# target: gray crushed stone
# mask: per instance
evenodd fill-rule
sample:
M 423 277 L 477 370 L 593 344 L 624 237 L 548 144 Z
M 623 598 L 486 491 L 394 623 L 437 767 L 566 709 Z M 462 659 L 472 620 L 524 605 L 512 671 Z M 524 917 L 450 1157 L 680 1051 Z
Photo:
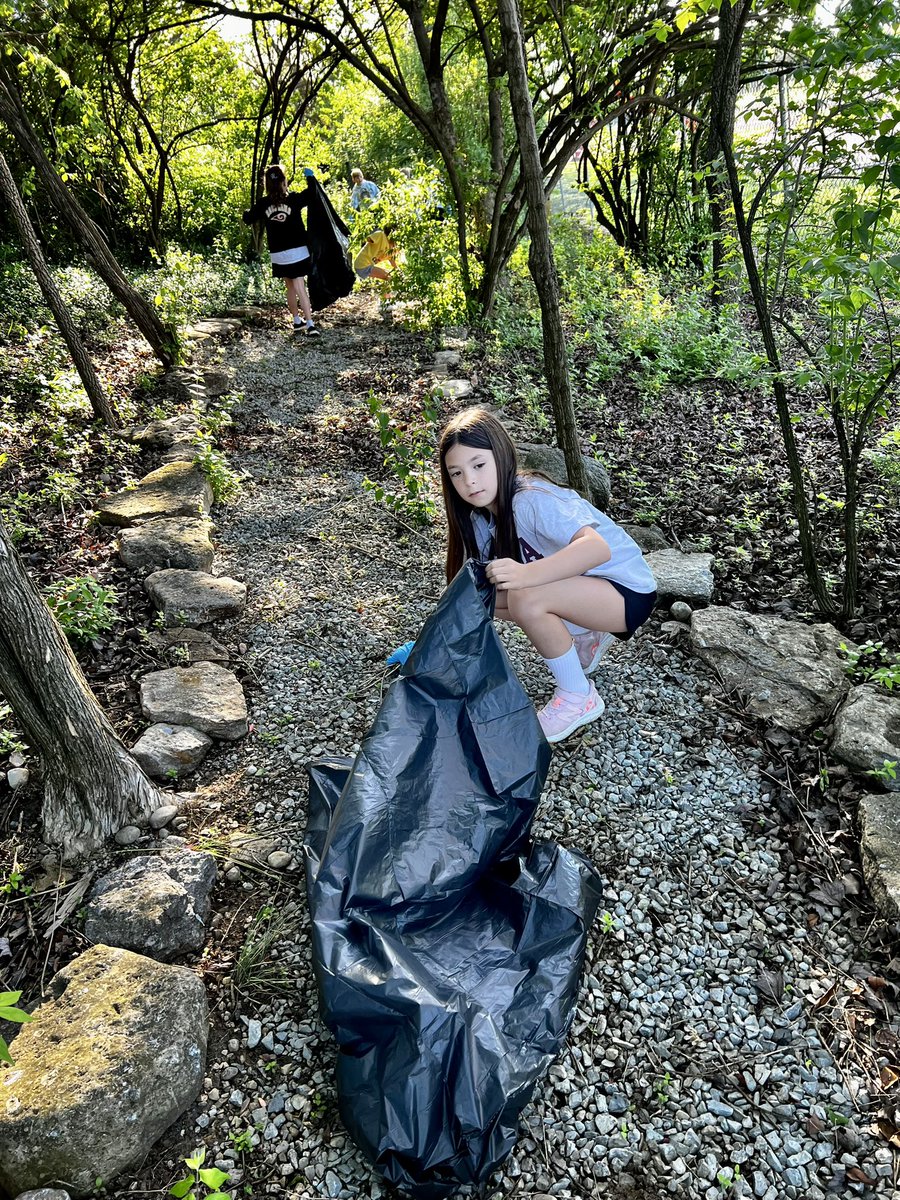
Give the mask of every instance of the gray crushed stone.
M 836 911 L 811 931 L 793 861 L 784 848 L 759 752 L 742 749 L 739 729 L 708 692 L 704 669 L 656 630 L 609 654 L 596 678 L 607 707 L 603 720 L 557 749 L 534 830 L 590 855 L 607 880 L 604 909 L 593 931 L 584 983 L 568 1045 L 524 1112 L 517 1147 L 484 1195 L 586 1197 L 801 1200 L 893 1194 L 892 1150 L 870 1130 L 866 1082 L 852 1058 L 838 1065 L 817 1030 L 812 1004 L 833 980 L 832 962 L 848 968 L 857 952 Z M 213 774 L 241 780 L 253 826 L 300 862 L 305 809 L 304 764 L 322 753 L 354 753 L 390 680 L 383 659 L 392 647 L 414 636 L 441 591 L 441 535 L 403 530 L 361 487 L 361 472 L 305 463 L 288 436 L 301 423 L 325 424 L 366 401 L 347 373 L 365 366 L 373 346 L 395 340 L 428 372 L 432 359 L 422 342 L 371 319 L 374 306 L 342 318 L 312 344 L 266 330 L 247 330 L 226 348 L 247 425 L 230 460 L 253 479 L 236 507 L 218 510 L 217 570 L 249 583 L 248 608 L 233 630 L 247 646 L 248 698 L 257 735 L 216 755 Z M 302 873 L 296 866 L 296 889 L 282 910 L 290 927 L 276 954 L 292 979 L 288 994 L 241 1004 L 240 1028 L 211 1062 L 195 1120 L 213 1162 L 231 1174 L 227 1187 L 267 1176 L 254 1192 L 283 1197 L 379 1197 L 387 1193 L 340 1125 L 335 1107 L 333 1042 L 318 1019 Z M 501 633 L 529 694 L 541 701 L 548 689 L 543 669 L 520 632 Z M 248 1067 L 265 1050 L 278 1064 L 261 1085 Z M 232 1138 L 248 1129 L 254 1149 L 242 1155 Z M 846 1174 L 856 1167 L 875 1183 L 867 1188 Z M 759 979 L 783 979 L 774 999 Z M 252 876 L 233 886 L 253 892 Z

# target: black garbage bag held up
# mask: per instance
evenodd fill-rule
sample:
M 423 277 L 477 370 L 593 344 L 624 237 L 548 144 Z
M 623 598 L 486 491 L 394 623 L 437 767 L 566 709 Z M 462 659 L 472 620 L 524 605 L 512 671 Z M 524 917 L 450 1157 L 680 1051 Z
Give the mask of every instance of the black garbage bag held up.
M 587 935 L 600 899 L 599 876 L 588 860 L 551 842 L 529 843 L 528 836 L 551 756 L 535 713 L 506 657 L 477 585 L 485 586 L 482 567 L 468 562 L 448 587 L 389 693 L 356 759 L 325 760 L 310 767 L 310 813 L 305 845 L 314 960 L 323 1016 L 339 1045 L 337 1080 L 341 1117 L 350 1134 L 389 1183 L 418 1200 L 442 1200 L 465 1184 L 482 1184 L 505 1158 L 515 1143 L 518 1116 L 562 1044 L 572 1019 Z
M 349 229 L 337 214 L 320 183 L 314 178 L 308 178 L 309 194 L 306 223 L 311 262 L 307 278 L 307 286 L 312 309 L 317 312 L 330 305 L 340 298 L 350 294 L 357 278 L 348 261 Z

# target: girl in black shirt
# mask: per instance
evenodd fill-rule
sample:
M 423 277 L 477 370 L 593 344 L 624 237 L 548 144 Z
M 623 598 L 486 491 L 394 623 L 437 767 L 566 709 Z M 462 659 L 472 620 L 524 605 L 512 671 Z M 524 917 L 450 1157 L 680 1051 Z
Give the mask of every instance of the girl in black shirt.
M 273 277 L 284 279 L 288 305 L 295 329 L 305 329 L 306 336 L 318 336 L 319 332 L 314 323 L 307 289 L 303 278 L 308 272 L 311 260 L 306 231 L 301 213 L 308 204 L 310 189 L 309 182 L 303 192 L 289 192 L 284 170 L 280 164 L 273 164 L 264 171 L 266 195 L 251 208 L 243 213 L 244 223 L 251 224 L 264 219 Z M 313 172 L 307 168 L 304 172 L 308 179 L 313 178 Z

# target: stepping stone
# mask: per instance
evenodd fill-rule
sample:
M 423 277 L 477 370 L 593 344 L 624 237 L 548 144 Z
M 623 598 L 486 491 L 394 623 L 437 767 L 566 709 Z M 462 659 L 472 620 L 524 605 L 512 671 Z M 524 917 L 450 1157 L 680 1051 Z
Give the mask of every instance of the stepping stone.
M 539 471 L 561 486 L 568 486 L 568 475 L 563 451 L 557 447 L 530 443 L 521 443 L 516 446 L 520 465 L 526 470 Z M 611 491 L 609 475 L 603 463 L 598 459 L 584 455 L 583 459 L 589 487 L 591 501 L 598 509 L 605 510 L 608 505 Z
M 851 689 L 846 699 L 836 714 L 831 749 L 835 756 L 861 773 L 876 772 L 882 769 L 886 761 L 900 764 L 900 698 L 884 692 L 872 685 L 862 685 Z M 873 781 L 873 786 L 883 787 L 889 791 L 900 792 L 900 765 L 895 768 L 895 778 L 879 776 L 877 784 Z
M 188 726 L 218 739 L 237 741 L 248 733 L 247 707 L 242 688 L 234 673 L 214 663 L 200 662 L 187 667 L 178 667 L 147 674 L 140 681 L 140 702 L 144 717 L 153 722 Z
M 199 372 L 193 368 L 181 367 L 174 367 L 164 373 L 156 385 L 154 391 L 179 403 L 192 403 L 205 396 L 204 390 Z
M 235 306 L 228 309 L 224 314 L 225 317 L 245 321 L 259 319 L 268 315 L 272 310 L 264 307 L 248 305 L 246 306 Z
M 246 605 L 247 588 L 245 584 L 226 577 L 216 577 L 200 571 L 173 569 L 165 569 L 153 573 L 144 580 L 145 587 L 157 609 L 163 611 L 166 626 L 204 624 L 238 616 L 243 612 Z
M 208 318 L 200 320 L 186 330 L 186 339 L 195 340 L 202 340 L 215 336 L 225 336 L 238 332 L 242 327 L 242 320 L 235 318 L 224 317 L 220 318 Z
M 131 753 L 146 774 L 154 778 L 178 780 L 194 771 L 201 764 L 212 744 L 211 739 L 204 733 L 188 726 L 157 723 L 145 731 L 131 749 Z
M 209 1026 L 204 981 L 195 971 L 99 944 L 74 959 L 48 983 L 47 998 L 34 1013 L 35 1021 L 20 1026 L 14 1045 L 15 1068 L 3 1071 L 3 1104 L 0 1110 L 0 1187 L 11 1196 L 54 1180 L 64 1180 L 72 1196 L 94 1195 L 98 1177 L 106 1184 L 130 1168 L 138 1169 L 155 1142 L 194 1102 L 203 1084 Z
M 230 392 L 234 385 L 234 375 L 232 371 L 222 367 L 207 367 L 202 370 L 203 385 L 208 397 L 217 398 Z
M 141 525 L 124 529 L 117 539 L 117 547 L 122 563 L 135 570 L 156 571 L 165 568 L 180 568 L 194 571 L 209 572 L 212 566 L 214 551 L 210 536 L 213 526 L 211 521 L 184 517 L 152 519 Z
M 462 364 L 462 357 L 458 351 L 450 349 L 437 351 L 434 357 L 433 373 L 438 376 L 444 378 L 449 378 L 451 372 L 459 368 Z
M 161 456 L 162 463 L 181 462 L 192 463 L 197 457 L 199 448 L 193 440 L 176 440 Z
M 686 554 L 674 549 L 652 551 L 644 557 L 656 580 L 660 601 L 684 600 L 693 605 L 707 605 L 712 598 L 714 583 L 712 568 L 714 557 L 711 553 L 694 553 Z
M 670 549 L 670 544 L 661 530 L 655 525 L 646 526 L 630 524 L 625 524 L 621 526 L 638 545 L 644 554 Z
M 198 431 L 197 418 L 191 414 L 179 414 L 169 418 L 151 421 L 145 424 L 131 427 L 123 432 L 123 436 L 129 441 L 144 448 L 151 449 L 165 449 L 172 446 L 175 441 L 189 438 Z
M 228 662 L 230 657 L 228 650 L 206 631 L 187 627 L 180 627 L 172 629 L 154 630 L 149 635 L 149 642 L 155 649 L 166 651 L 177 647 L 188 661 L 209 661 Z
M 843 636 L 830 624 L 809 626 L 768 615 L 752 614 L 725 607 L 714 606 L 693 612 L 690 635 L 693 651 L 718 672 L 725 686 L 743 695 L 752 714 L 787 730 L 802 730 L 825 719 L 850 688 L 844 662 L 838 652 Z
M 198 517 L 208 514 L 213 500 L 212 489 L 207 479 L 195 465 L 186 463 L 171 463 L 146 475 L 135 488 L 119 492 L 100 501 L 97 508 L 97 516 L 101 523 L 127 527 L 159 517 Z
M 86 907 L 84 934 L 91 942 L 139 952 L 164 962 L 186 953 L 197 953 L 203 948 L 210 908 L 209 894 L 216 880 L 216 863 L 212 854 L 183 847 L 167 847 L 158 855 L 133 857 L 95 882 Z
M 900 917 L 900 801 L 895 795 L 869 794 L 861 798 L 858 811 L 861 833 L 860 851 L 864 874 L 874 901 L 885 918 L 892 921 Z
M 466 379 L 451 379 L 447 378 L 442 380 L 439 385 L 439 389 L 445 399 L 455 399 L 459 400 L 467 398 L 474 393 L 474 387 L 470 380 Z

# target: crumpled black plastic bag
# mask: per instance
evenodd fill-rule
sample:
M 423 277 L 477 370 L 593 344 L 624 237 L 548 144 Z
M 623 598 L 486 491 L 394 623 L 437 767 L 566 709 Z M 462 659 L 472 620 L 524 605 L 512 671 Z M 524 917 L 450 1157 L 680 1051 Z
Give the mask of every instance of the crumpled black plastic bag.
M 313 955 L 323 1016 L 339 1045 L 337 1080 L 341 1117 L 350 1134 L 390 1184 L 421 1200 L 440 1200 L 465 1185 L 485 1182 L 514 1146 L 519 1114 L 565 1038 L 574 1009 L 588 930 L 600 899 L 599 876 L 587 859 L 550 842 L 531 844 L 527 838 L 551 756 L 535 713 L 506 657 L 476 583 L 476 564 L 464 566 L 425 625 L 356 758 L 325 760 L 310 767 L 310 814 L 306 837 L 307 881 L 313 928 Z
M 310 255 L 310 266 L 307 278 L 308 293 L 313 311 L 319 311 L 352 291 L 357 276 L 348 262 L 349 229 L 336 212 L 321 185 L 316 179 L 310 179 L 306 222 Z

